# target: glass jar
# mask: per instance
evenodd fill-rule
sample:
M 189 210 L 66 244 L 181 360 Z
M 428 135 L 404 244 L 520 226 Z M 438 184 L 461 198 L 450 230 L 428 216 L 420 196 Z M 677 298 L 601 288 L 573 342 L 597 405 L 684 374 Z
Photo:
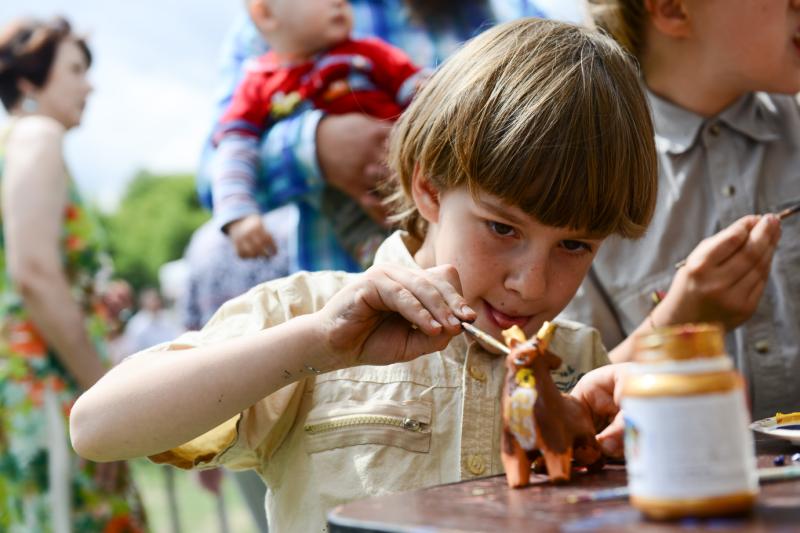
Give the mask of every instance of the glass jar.
M 749 417 L 744 394 L 744 381 L 725 352 L 722 329 L 715 324 L 692 324 L 657 329 L 636 339 L 634 361 L 623 383 L 622 408 L 625 420 L 625 452 L 632 505 L 653 519 L 672 519 L 690 516 L 715 516 L 744 512 L 752 508 L 758 493 L 758 484 L 753 439 L 748 427 Z

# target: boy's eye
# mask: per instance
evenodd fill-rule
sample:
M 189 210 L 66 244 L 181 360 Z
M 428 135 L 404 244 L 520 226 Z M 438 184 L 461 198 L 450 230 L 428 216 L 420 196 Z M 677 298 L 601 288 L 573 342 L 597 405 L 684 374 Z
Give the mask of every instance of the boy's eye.
M 491 231 L 501 236 L 509 236 L 513 235 L 514 231 L 513 227 L 509 225 L 494 221 L 486 221 Z
M 591 252 L 593 248 L 589 244 L 581 241 L 573 240 L 562 240 L 561 243 L 562 247 L 570 252 L 585 251 Z

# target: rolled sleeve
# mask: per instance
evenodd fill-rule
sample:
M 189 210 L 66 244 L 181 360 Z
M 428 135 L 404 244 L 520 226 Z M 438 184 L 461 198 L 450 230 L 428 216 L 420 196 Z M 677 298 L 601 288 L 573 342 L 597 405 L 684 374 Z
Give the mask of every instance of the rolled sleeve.
M 152 461 L 159 464 L 168 464 L 184 469 L 204 469 L 224 466 L 232 470 L 257 469 L 272 456 L 293 424 L 304 386 L 302 381 L 283 388 L 237 415 L 193 440 L 170 450 L 148 457 Z

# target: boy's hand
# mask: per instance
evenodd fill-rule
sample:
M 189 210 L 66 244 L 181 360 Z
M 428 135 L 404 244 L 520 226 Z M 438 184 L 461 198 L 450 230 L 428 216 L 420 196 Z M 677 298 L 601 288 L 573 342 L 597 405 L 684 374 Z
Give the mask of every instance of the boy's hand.
M 344 192 L 358 202 L 365 211 L 377 222 L 384 224 L 387 214 L 380 197 L 374 192 L 379 183 L 388 173 L 385 164 L 388 134 L 393 124 L 359 113 L 326 116 L 319 123 L 317 130 L 317 155 L 323 175 L 328 183 Z
M 604 366 L 593 370 L 584 375 L 577 383 L 570 394 L 584 403 L 589 409 L 592 415 L 595 427 L 599 431 L 597 439 L 605 454 L 614 458 L 622 458 L 624 454 L 623 438 L 624 434 L 624 422 L 620 405 L 623 379 L 628 363 L 618 363 Z
M 339 292 L 319 312 L 327 351 L 340 368 L 366 364 L 382 365 L 411 360 L 421 355 L 443 349 L 453 337 L 461 333 L 460 321 L 473 321 L 477 316 L 460 294 L 461 286 L 457 271 L 450 264 L 425 270 L 382 265 L 373 267 Z
M 253 258 L 261 256 L 268 257 L 274 256 L 277 251 L 275 243 L 272 236 L 264 227 L 261 214 L 252 214 L 230 223 L 227 227 L 227 233 L 233 242 L 237 252 L 241 258 Z
M 769 275 L 772 259 L 781 234 L 780 222 L 773 214 L 763 216 L 751 215 L 742 218 L 718 233 L 702 241 L 688 257 L 685 265 L 679 269 L 665 298 L 654 311 L 653 320 L 655 324 L 660 325 L 705 321 L 721 322 L 727 330 L 731 330 L 750 318 L 757 308 Z

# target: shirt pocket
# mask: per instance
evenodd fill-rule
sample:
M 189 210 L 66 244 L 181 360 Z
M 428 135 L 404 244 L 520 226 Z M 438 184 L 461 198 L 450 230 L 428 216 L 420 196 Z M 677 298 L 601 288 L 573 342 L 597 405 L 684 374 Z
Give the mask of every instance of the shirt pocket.
M 626 335 L 630 335 L 645 319 L 664 296 L 669 288 L 675 273 L 674 267 L 669 270 L 651 275 L 611 296 L 616 306 L 621 325 Z
M 307 452 L 311 453 L 357 445 L 373 444 L 398 447 L 413 452 L 428 453 L 430 449 L 432 403 L 420 400 L 397 401 L 385 400 L 377 400 L 366 402 L 346 401 L 322 404 L 315 407 L 309 412 L 304 425 Z

